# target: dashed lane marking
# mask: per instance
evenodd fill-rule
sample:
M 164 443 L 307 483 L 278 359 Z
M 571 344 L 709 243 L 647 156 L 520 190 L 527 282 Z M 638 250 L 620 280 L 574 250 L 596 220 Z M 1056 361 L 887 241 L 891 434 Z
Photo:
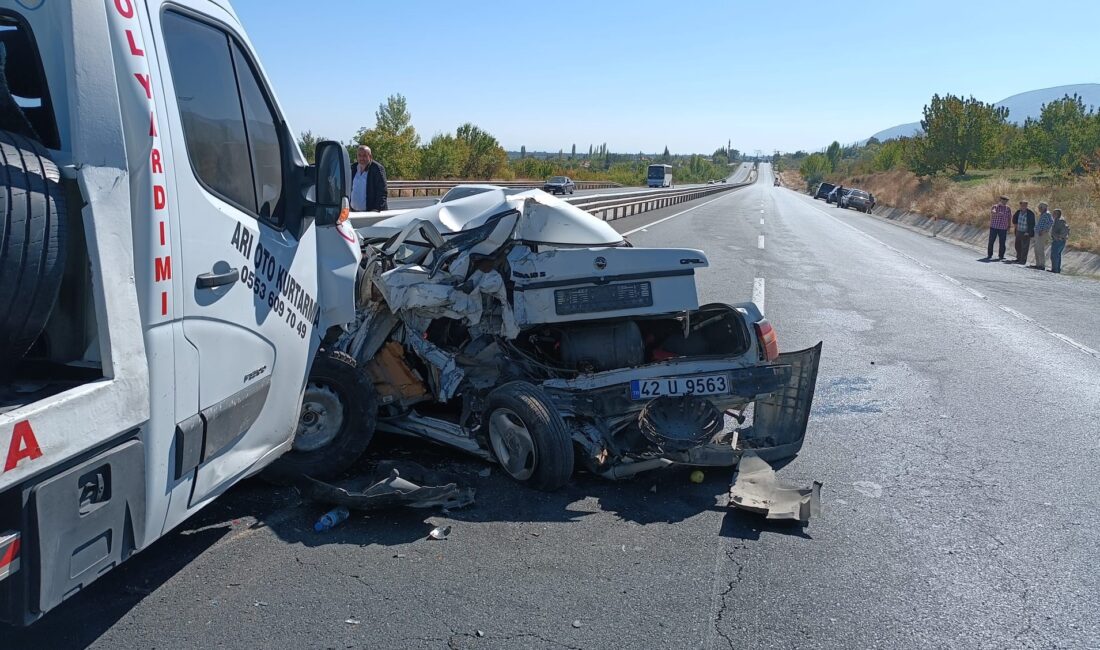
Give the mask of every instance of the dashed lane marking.
M 758 238 L 758 248 L 760 249 L 764 249 L 765 247 L 765 239 L 764 235 L 759 235 Z
M 765 305 L 765 278 L 754 278 L 753 289 L 753 301 L 759 308 L 761 312 L 766 314 Z

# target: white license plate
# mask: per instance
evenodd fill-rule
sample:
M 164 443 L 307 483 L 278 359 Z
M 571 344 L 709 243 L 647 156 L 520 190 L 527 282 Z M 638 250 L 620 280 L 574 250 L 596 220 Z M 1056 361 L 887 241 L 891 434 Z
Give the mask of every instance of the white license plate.
M 645 400 L 663 396 L 692 395 L 725 395 L 731 393 L 728 376 L 724 374 L 710 374 L 678 377 L 631 380 L 630 384 L 631 398 L 635 400 Z

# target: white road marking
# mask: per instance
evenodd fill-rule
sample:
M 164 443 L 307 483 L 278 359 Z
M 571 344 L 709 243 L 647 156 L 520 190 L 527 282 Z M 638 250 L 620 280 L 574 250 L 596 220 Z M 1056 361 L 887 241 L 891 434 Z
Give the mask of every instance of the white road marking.
M 929 265 L 889 244 L 859 229 L 829 213 L 811 204 L 807 204 L 803 201 L 805 205 L 827 216 L 842 225 L 890 250 L 906 259 L 946 280 L 1018 319 L 1033 325 L 1042 331 L 1080 351 L 1100 360 L 1100 352 L 1055 331 L 1031 317 L 1003 304 L 997 303 L 978 291 L 964 284 L 957 279 L 936 269 Z
M 760 249 L 764 249 L 765 247 L 765 239 L 764 235 L 759 235 L 758 238 L 758 248 Z
M 650 223 L 635 229 L 620 234 L 624 237 L 646 230 L 648 228 L 672 219 L 704 206 L 731 196 L 736 190 L 727 192 L 717 198 L 705 202 L 669 216 Z
M 765 305 L 765 278 L 754 278 L 752 300 L 759 308 L 761 312 L 766 314 Z
M 760 221 L 760 225 L 764 225 L 765 221 L 764 222 L 764 217 L 761 217 Z

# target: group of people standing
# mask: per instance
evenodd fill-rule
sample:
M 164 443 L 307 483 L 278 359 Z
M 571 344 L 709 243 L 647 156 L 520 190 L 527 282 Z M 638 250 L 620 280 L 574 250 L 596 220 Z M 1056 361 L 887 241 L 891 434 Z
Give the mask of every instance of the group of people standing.
M 1034 248 L 1035 263 L 1030 268 L 1046 270 L 1048 245 L 1052 273 L 1061 273 L 1062 254 L 1069 236 L 1069 227 L 1060 209 L 1049 211 L 1047 203 L 1041 202 L 1038 206 L 1040 214 L 1036 215 L 1029 207 L 1028 201 L 1019 201 L 1019 210 L 1011 211 L 1008 196 L 1000 196 L 998 203 L 992 206 L 987 254 L 983 261 L 992 261 L 995 242 L 999 244 L 998 260 L 1013 264 L 1027 265 L 1029 249 Z M 1016 260 L 1005 260 L 1007 234 L 1011 227 L 1014 231 Z

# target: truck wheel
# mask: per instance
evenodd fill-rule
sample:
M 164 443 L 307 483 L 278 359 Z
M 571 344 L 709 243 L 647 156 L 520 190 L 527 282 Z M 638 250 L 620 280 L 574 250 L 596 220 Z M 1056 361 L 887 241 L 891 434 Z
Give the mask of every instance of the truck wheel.
M 364 452 L 373 436 L 377 421 L 377 398 L 371 379 L 357 364 L 353 357 L 342 352 L 321 351 L 312 366 L 303 399 L 293 447 L 266 469 L 266 476 L 277 481 L 288 480 L 303 475 L 319 478 L 327 478 L 339 475 L 352 466 Z
M 490 393 L 487 401 L 486 422 L 490 444 L 494 455 L 504 470 L 517 481 L 525 482 L 540 490 L 554 490 L 566 484 L 570 479 L 574 465 L 574 453 L 572 441 L 567 427 L 547 396 L 537 387 L 527 382 L 515 381 L 501 386 Z
M 65 203 L 58 168 L 50 159 L 48 151 L 40 143 L 7 131 L 0 131 L 0 230 L 0 376 L 14 367 L 41 333 L 56 302 L 64 270 L 66 238 Z

